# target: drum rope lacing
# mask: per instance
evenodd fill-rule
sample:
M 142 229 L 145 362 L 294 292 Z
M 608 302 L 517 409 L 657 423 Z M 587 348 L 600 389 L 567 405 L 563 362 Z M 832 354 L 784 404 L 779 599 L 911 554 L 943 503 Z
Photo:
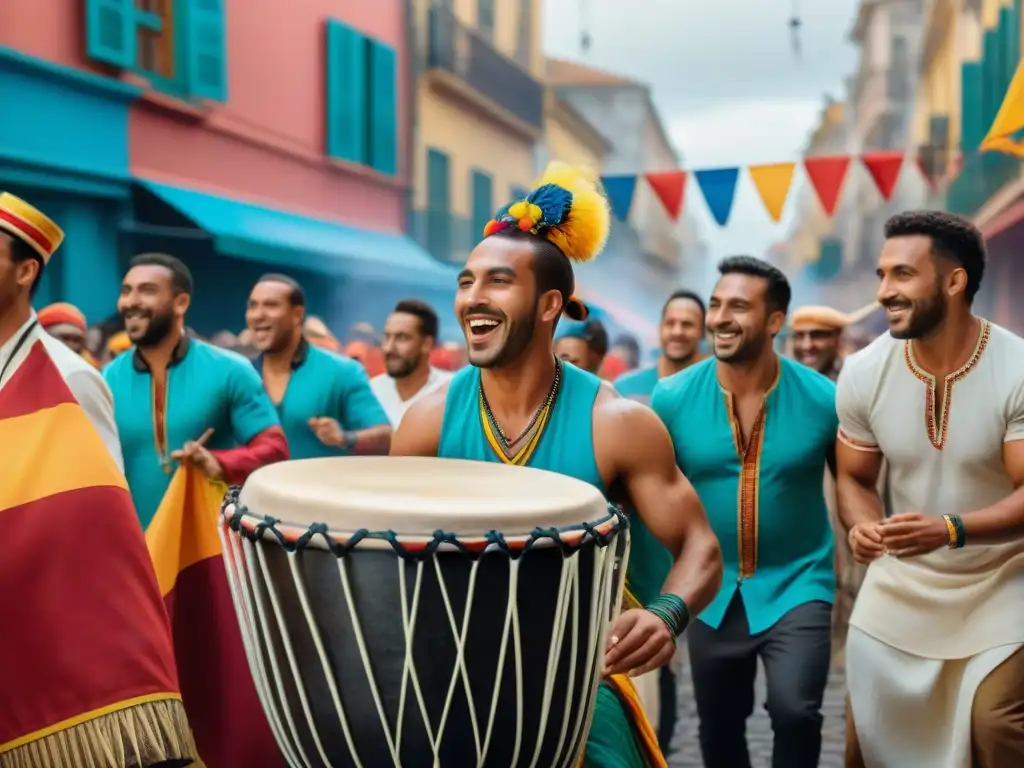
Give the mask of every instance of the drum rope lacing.
M 359 651 L 381 725 L 395 768 L 401 768 L 401 729 L 410 681 L 434 755 L 434 768 L 441 768 L 439 758 L 444 730 L 459 680 L 463 681 L 476 747 L 478 768 L 484 767 L 494 726 L 502 675 L 494 689 L 482 740 L 465 660 L 469 614 L 473 601 L 476 571 L 485 550 L 460 544 L 457 535 L 437 530 L 428 545 L 411 550 L 403 546 L 394 532 L 361 531 L 344 543 L 334 541 L 323 524 L 310 525 L 307 532 L 291 543 L 275 526 L 279 521 L 266 517 L 250 530 L 240 523 L 246 512 L 237 506 L 239 488 L 231 488 L 221 509 L 226 526 L 240 535 L 241 548 L 220 528 L 232 597 L 242 626 L 245 649 L 270 725 L 291 766 L 309 768 L 315 764 L 303 754 L 295 720 L 287 706 L 278 707 L 276 701 L 286 700 L 281 666 L 273 654 L 268 654 L 274 688 L 261 661 L 260 642 L 268 643 L 268 613 L 272 612 L 314 745 L 324 765 L 331 764 L 318 736 L 289 635 L 260 541 L 268 531 L 289 554 L 290 570 L 351 757 L 358 768 L 362 766 L 325 649 L 312 612 L 296 556 L 319 534 L 338 558 L 339 574 Z M 401 559 L 398 565 L 406 648 L 396 729 L 393 736 L 377 685 L 342 557 L 366 538 L 386 540 Z M 498 668 L 504 669 L 511 630 L 517 695 L 517 725 L 513 766 L 518 764 L 523 739 L 522 658 L 519 633 L 518 572 L 521 554 L 542 540 L 551 540 L 571 556 L 589 539 L 604 553 L 595 563 L 588 620 L 589 642 L 584 669 L 590 672 L 593 683 L 589 695 L 593 697 L 600 670 L 602 644 L 592 641 L 603 637 L 611 614 L 599 606 L 615 605 L 610 596 L 616 560 L 609 546 L 616 533 L 628 529 L 628 518 L 617 508 L 609 504 L 610 515 L 597 523 L 581 523 L 579 527 L 534 529 L 522 550 L 510 546 L 499 532 L 489 532 L 487 551 L 499 549 L 509 555 L 510 583 Z M 445 544 L 457 547 L 473 560 L 461 630 L 455 617 L 437 558 L 434 564 L 456 650 L 455 667 L 436 734 L 430 722 L 412 654 L 420 586 L 427 557 Z M 566 627 L 571 624 L 570 659 L 578 656 L 578 622 L 570 619 L 570 601 L 580 613 L 579 562 L 574 556 L 564 558 L 541 705 L 541 728 L 529 766 L 537 768 L 551 714 L 552 692 L 561 656 Z M 571 698 L 566 698 L 554 765 L 574 768 L 585 729 L 584 715 L 590 706 L 578 707 L 574 723 L 569 722 Z M 269 612 L 260 591 L 242 583 L 242 572 L 255 579 L 258 564 L 271 607 Z M 402 559 L 416 562 L 416 577 L 411 607 L 408 602 L 407 574 Z M 560 539 L 559 533 L 585 531 L 575 546 Z M 576 669 L 570 662 L 568 690 L 574 690 Z M 607 534 L 595 529 L 614 517 L 614 524 Z M 232 503 L 236 510 L 229 518 L 223 514 Z

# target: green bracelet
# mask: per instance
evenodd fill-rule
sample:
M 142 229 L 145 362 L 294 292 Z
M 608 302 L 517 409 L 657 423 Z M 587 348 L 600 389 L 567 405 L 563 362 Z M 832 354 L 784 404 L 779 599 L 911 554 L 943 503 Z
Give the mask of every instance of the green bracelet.
M 966 542 L 966 529 L 960 516 L 956 515 L 950 515 L 949 520 L 952 524 L 956 532 L 956 537 L 955 548 L 963 548 Z
M 684 601 L 678 595 L 668 593 L 660 595 L 649 602 L 644 608 L 660 618 L 666 625 L 675 640 L 684 632 L 690 621 L 690 613 Z

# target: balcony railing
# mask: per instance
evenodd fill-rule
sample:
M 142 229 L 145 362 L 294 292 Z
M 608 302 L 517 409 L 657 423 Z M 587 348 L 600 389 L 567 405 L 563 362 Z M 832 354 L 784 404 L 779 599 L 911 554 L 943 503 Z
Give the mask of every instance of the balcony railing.
M 995 152 L 981 154 L 972 154 L 965 156 L 962 169 L 955 179 L 949 185 L 946 195 L 946 209 L 966 217 L 973 217 L 991 197 L 1009 182 L 1019 177 L 1021 172 L 1021 160 L 1015 157 Z
M 491 42 L 460 22 L 452 10 L 433 5 L 429 10 L 428 43 L 428 67 L 443 70 L 454 75 L 479 94 L 532 128 L 539 129 L 543 126 L 543 85 L 526 71 L 495 48 Z

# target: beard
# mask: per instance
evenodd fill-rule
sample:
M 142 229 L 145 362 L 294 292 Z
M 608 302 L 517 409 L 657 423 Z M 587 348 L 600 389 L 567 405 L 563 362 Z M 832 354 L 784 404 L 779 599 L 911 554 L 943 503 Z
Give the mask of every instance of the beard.
M 884 307 L 907 307 L 907 318 L 903 327 L 894 330 L 890 322 L 890 333 L 893 338 L 904 340 L 918 339 L 929 335 L 945 320 L 947 313 L 947 305 L 941 292 L 936 291 L 930 298 L 915 301 L 896 300 L 885 303 Z
M 758 358 L 766 346 L 767 332 L 763 329 L 744 336 L 736 346 L 726 352 L 719 351 L 718 344 L 713 344 L 715 357 L 722 362 L 736 364 L 749 362 Z
M 413 357 L 403 357 L 397 356 L 387 356 L 385 359 L 385 365 L 388 375 L 395 379 L 399 379 L 408 377 L 415 371 L 419 363 L 419 358 Z
M 507 328 L 505 337 L 496 348 L 475 352 L 470 345 L 468 349 L 470 363 L 479 368 L 499 368 L 515 361 L 531 343 L 535 334 L 537 302 L 535 301 L 533 310 L 519 319 L 512 320 L 506 316 L 504 322 Z
M 163 313 L 155 312 L 151 313 L 145 330 L 139 337 L 131 339 L 135 345 L 141 348 L 150 347 L 160 343 L 171 333 L 174 322 L 173 314 L 168 311 Z

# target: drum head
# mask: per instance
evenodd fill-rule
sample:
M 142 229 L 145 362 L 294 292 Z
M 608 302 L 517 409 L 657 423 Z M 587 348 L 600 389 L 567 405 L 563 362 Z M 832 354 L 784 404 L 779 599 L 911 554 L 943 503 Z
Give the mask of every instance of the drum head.
M 274 517 L 286 524 L 304 528 L 313 523 L 324 523 L 334 532 L 350 532 L 365 529 L 428 537 L 439 529 L 472 538 L 496 529 L 507 536 L 526 536 L 536 528 L 577 526 L 607 518 L 607 501 L 597 488 L 574 478 L 542 470 L 487 462 L 415 457 L 340 457 L 287 461 L 263 467 L 251 474 L 240 492 L 239 503 L 250 515 Z

